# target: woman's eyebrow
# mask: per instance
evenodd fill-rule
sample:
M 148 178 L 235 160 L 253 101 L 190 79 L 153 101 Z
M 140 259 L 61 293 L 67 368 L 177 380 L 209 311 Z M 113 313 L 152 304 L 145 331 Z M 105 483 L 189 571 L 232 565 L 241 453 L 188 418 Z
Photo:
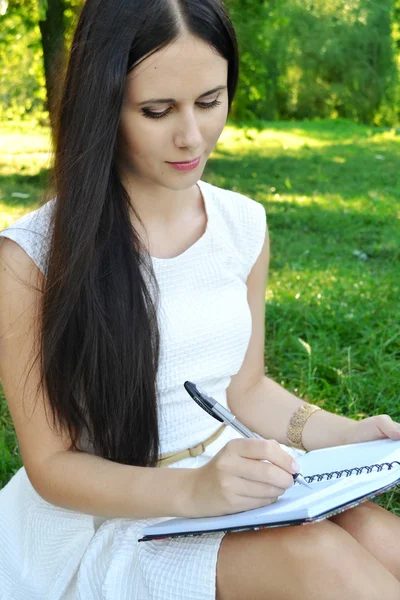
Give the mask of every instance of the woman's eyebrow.
M 137 106 L 142 106 L 142 105 L 150 103 L 155 104 L 159 104 L 172 102 L 176 102 L 176 100 L 172 98 L 167 98 L 165 99 L 150 99 L 137 104 Z M 200 95 L 199 98 L 202 98 L 212 94 L 218 91 L 223 90 L 227 88 L 226 84 L 225 86 L 219 86 Z

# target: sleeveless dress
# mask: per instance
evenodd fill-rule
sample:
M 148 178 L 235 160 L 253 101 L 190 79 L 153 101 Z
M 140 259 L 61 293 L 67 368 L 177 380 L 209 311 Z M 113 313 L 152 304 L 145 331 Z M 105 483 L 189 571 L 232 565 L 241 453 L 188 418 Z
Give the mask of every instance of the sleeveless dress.
M 193 381 L 227 407 L 226 390 L 233 375 L 238 372 L 243 362 L 251 335 L 252 323 L 247 297 L 246 279 L 262 248 L 266 231 L 266 215 L 262 205 L 239 193 L 220 188 L 200 180 L 199 184 L 208 218 L 206 230 L 201 238 L 180 255 L 167 259 L 151 258 L 160 289 L 159 320 L 161 339 L 159 371 L 157 375 L 161 453 L 176 452 L 203 441 L 219 428 L 220 424 L 197 405 L 182 387 L 185 380 Z M 167 518 L 137 519 L 95 517 L 62 508 L 48 503 L 36 493 L 23 466 L 0 492 L 0 600 L 214 600 L 216 595 L 216 564 L 223 531 L 200 536 L 138 543 L 143 527 Z M 18 243 L 45 275 L 53 199 L 34 211 L 25 215 L 0 233 Z M 185 459 L 164 468 L 197 468 L 207 463 L 230 440 L 241 436 L 228 426 L 219 438 L 210 444 L 202 455 Z M 91 445 L 83 438 L 80 447 L 90 453 Z

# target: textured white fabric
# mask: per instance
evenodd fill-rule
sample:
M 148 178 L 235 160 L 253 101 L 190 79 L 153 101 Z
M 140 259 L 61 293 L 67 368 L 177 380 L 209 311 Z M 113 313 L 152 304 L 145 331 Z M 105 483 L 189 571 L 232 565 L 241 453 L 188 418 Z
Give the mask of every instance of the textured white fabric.
M 220 425 L 194 402 L 183 388 L 185 380 L 196 382 L 226 407 L 226 390 L 232 377 L 241 367 L 251 335 L 251 315 L 247 300 L 246 279 L 262 248 L 266 229 L 266 215 L 262 205 L 238 193 L 220 188 L 200 180 L 198 184 L 202 192 L 208 219 L 206 231 L 199 240 L 179 256 L 169 259 L 152 258 L 161 293 L 159 315 L 161 339 L 161 352 L 158 379 L 161 453 L 174 452 L 196 444 L 211 435 Z M 217 556 L 223 532 L 197 537 L 137 543 L 144 526 L 163 519 L 102 519 L 59 508 L 45 501 L 34 491 L 23 466 L 0 493 L 0 600 L 211 600 L 215 598 L 215 581 Z M 55 199 L 24 216 L 0 234 L 16 241 L 45 274 L 50 219 Z M 230 440 L 240 436 L 228 427 L 221 436 L 208 447 L 206 453 L 196 458 L 188 458 L 167 468 L 196 468 L 204 464 Z M 82 440 L 82 448 L 91 451 L 90 445 Z

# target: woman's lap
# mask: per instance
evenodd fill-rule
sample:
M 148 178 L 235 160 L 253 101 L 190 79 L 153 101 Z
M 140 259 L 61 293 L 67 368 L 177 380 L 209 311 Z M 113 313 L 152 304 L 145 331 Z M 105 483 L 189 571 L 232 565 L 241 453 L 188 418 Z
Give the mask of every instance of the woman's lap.
M 307 585 L 311 588 L 306 600 L 313 600 L 312 592 L 316 589 L 315 581 L 322 576 L 325 589 L 329 588 L 326 575 L 329 571 L 336 576 L 353 576 L 362 570 L 364 576 L 371 577 L 371 590 L 378 581 L 381 587 L 392 586 L 398 583 L 389 571 L 397 575 L 396 568 L 400 569 L 400 560 L 396 561 L 400 549 L 396 544 L 400 538 L 400 520 L 373 503 L 367 502 L 360 506 L 340 514 L 330 520 L 301 527 L 288 527 L 228 534 L 223 537 L 216 559 L 218 600 L 231 600 L 247 598 L 255 600 L 259 597 L 280 600 L 279 592 L 282 580 L 288 592 L 282 599 L 291 600 L 290 586 Z M 21 474 L 13 481 L 16 497 L 27 500 L 28 486 Z M 271 592 L 265 596 L 256 596 L 260 587 Z M 363 540 L 373 542 L 373 548 L 363 549 Z M 379 598 L 390 599 L 390 590 Z M 320 600 L 327 600 L 330 596 L 314 596 Z M 33 507 L 39 502 L 34 494 Z M 17 491 L 18 485 L 25 482 L 25 486 Z M 53 512 L 58 512 L 55 507 L 48 507 Z M 400 588 L 395 599 L 400 600 Z M 154 572 L 147 578 L 153 581 Z M 295 600 L 302 600 L 296 592 Z M 357 600 L 364 597 L 356 594 Z M 128 545 L 132 548 L 133 538 Z M 328 568 L 331 561 L 335 563 Z M 212 578 L 209 572 L 211 585 Z
M 227 534 L 222 542 L 217 563 L 217 600 L 238 600 L 245 597 L 259 600 L 303 600 L 333 600 L 337 598 L 378 599 L 383 598 L 397 600 L 400 596 L 400 584 L 382 563 L 358 542 L 355 535 L 331 520 L 303 526 L 276 528 Z M 367 527 L 378 529 L 382 528 L 381 517 L 385 514 L 386 523 L 384 529 L 390 529 L 391 520 L 386 519 L 387 511 L 366 503 L 353 510 L 353 516 L 364 536 Z M 375 519 L 370 519 L 373 512 Z M 400 555 L 397 550 L 395 557 Z

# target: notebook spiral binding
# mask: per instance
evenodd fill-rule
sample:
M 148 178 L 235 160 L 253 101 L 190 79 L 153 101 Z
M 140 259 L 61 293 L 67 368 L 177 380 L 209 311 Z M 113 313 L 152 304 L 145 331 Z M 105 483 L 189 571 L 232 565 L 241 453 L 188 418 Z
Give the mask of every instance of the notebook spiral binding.
M 311 483 L 315 481 L 319 482 L 325 480 L 327 481 L 333 479 L 333 478 L 338 479 L 342 477 L 348 477 L 354 474 L 359 475 L 363 473 L 371 473 L 375 469 L 377 473 L 385 469 L 390 470 L 396 465 L 400 466 L 400 461 L 394 461 L 390 463 L 384 463 L 372 465 L 368 466 L 356 467 L 349 469 L 344 469 L 340 471 L 335 471 L 327 473 L 317 474 L 310 476 L 304 476 L 304 479 L 308 482 L 306 483 Z

